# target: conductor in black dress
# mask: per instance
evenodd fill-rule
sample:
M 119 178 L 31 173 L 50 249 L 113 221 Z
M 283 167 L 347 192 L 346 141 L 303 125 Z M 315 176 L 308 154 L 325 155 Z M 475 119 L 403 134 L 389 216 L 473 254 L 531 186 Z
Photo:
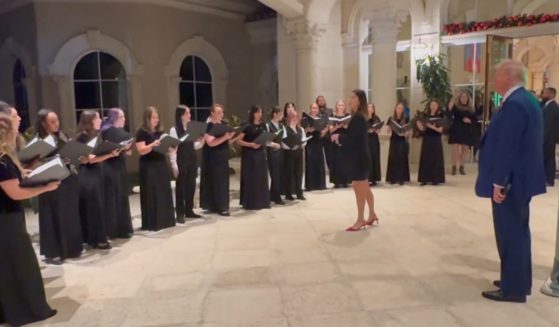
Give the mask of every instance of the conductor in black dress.
M 79 211 L 79 183 L 77 174 L 73 173 L 63 180 L 57 190 L 42 194 L 38 197 L 39 201 L 40 253 L 46 257 L 47 263 L 57 265 L 62 264 L 66 258 L 75 258 L 81 256 L 83 249 L 83 239 Z M 53 142 L 58 150 L 69 141 L 66 135 L 61 131 L 58 117 L 56 113 L 48 109 L 41 109 L 38 114 L 36 129 L 37 133 L 36 137 L 48 143 Z M 65 160 L 70 171 L 76 171 L 70 165 L 69 161 Z M 56 156 L 58 151 L 55 151 L 50 157 Z
M 366 95 L 363 90 L 355 90 L 351 93 L 349 104 L 352 115 L 352 119 L 350 123 L 346 134 L 336 134 L 331 136 L 331 140 L 344 148 L 347 157 L 350 174 L 350 177 L 355 194 L 358 212 L 358 216 L 356 222 L 350 227 L 346 231 L 352 232 L 357 231 L 367 226 L 379 221 L 374 209 L 374 197 L 368 183 L 368 179 L 370 172 L 371 162 L 371 158 L 368 146 L 368 122 L 369 118 Z M 369 217 L 366 221 L 364 217 L 365 203 L 367 203 L 369 210 Z
M 16 141 L 20 119 L 17 113 L 13 119 L 0 107 L 0 324 L 8 324 L 12 326 L 20 326 L 47 319 L 55 315 L 57 311 L 51 309 L 46 300 L 44 286 L 36 256 L 26 229 L 24 209 L 21 201 L 35 197 L 46 192 L 53 191 L 59 186 L 60 182 L 54 182 L 44 186 L 29 188 L 21 188 L 19 183 L 22 179 L 22 168 L 15 153 Z
M 379 133 L 381 129 L 378 127 L 372 127 L 376 124 L 381 123 L 381 119 L 376 113 L 376 109 L 373 103 L 368 103 L 369 118 L 369 128 L 368 132 L 369 148 L 371 154 L 372 164 L 370 173 L 369 178 L 369 184 L 372 186 L 378 185 L 376 184 L 381 181 L 382 177 L 381 173 L 380 152 L 380 146 Z
M 555 182 L 556 168 L 556 144 L 559 140 L 559 106 L 555 100 L 557 92 L 555 88 L 550 87 L 543 90 L 542 98 L 543 106 L 544 132 L 544 162 L 546 174 L 546 182 L 548 186 L 554 186 Z
M 282 177 L 283 171 L 283 151 L 280 143 L 272 142 L 267 146 L 267 156 L 270 178 L 270 193 L 271 201 L 278 205 L 286 205 L 282 198 L 282 187 L 283 181 Z M 271 115 L 271 120 L 266 125 L 267 131 L 273 133 L 279 133 L 278 139 L 283 139 L 286 133 L 284 125 L 282 124 L 283 116 L 283 110 L 279 107 L 273 107 Z
M 200 204 L 201 208 L 210 212 L 219 214 L 221 216 L 230 216 L 229 207 L 230 203 L 229 188 L 229 141 L 233 139 L 235 133 L 231 132 L 217 137 L 207 134 L 205 137 L 205 144 L 203 150 L 200 190 Z M 224 108 L 218 104 L 214 104 L 211 109 L 208 126 L 209 132 L 215 124 L 223 124 Z
M 265 125 L 262 121 L 263 111 L 261 107 L 255 105 L 250 109 L 248 123 L 238 138 L 238 144 L 242 146 L 241 163 L 240 205 L 247 210 L 257 210 L 270 208 L 270 200 L 266 146 L 254 142 L 266 129 Z
M 140 156 L 140 196 L 142 223 L 142 230 L 156 231 L 175 226 L 175 215 L 173 205 L 171 182 L 171 174 L 168 167 L 165 153 L 168 153 L 168 149 L 161 151 L 155 151 L 161 144 L 159 140 L 163 132 L 158 111 L 155 107 L 148 107 L 144 112 L 142 126 L 138 130 L 136 136 L 136 149 Z
M 416 123 L 423 139 L 420 156 L 420 160 L 418 178 L 419 183 L 423 186 L 430 182 L 433 185 L 437 185 L 445 182 L 445 173 L 443 148 L 441 139 L 444 127 L 428 122 L 424 124 L 420 119 Z M 428 110 L 426 114 L 426 118 L 443 118 L 443 114 L 440 107 L 440 103 L 436 100 L 430 100 Z

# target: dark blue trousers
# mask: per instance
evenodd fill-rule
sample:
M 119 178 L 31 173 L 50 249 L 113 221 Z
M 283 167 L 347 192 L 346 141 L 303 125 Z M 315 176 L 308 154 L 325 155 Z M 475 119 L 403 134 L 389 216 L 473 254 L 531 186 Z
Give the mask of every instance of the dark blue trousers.
M 521 199 L 511 192 L 502 204 L 492 203 L 494 224 L 497 246 L 501 263 L 501 289 L 504 295 L 511 295 L 522 296 L 527 295 L 531 292 L 532 284 L 531 238 L 529 223 L 529 211 L 530 199 Z

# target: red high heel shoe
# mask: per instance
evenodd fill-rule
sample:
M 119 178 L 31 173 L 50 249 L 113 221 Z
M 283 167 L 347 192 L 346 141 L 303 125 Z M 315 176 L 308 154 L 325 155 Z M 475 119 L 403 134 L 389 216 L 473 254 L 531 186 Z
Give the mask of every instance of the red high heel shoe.
M 366 223 L 362 225 L 357 227 L 352 226 L 346 229 L 345 231 L 350 232 L 356 232 L 361 230 L 365 230 L 367 225 Z
M 379 223 L 379 219 L 378 216 L 376 216 L 370 220 L 367 220 L 366 223 L 367 226 L 371 226 L 375 224 L 376 221 L 377 226 L 378 226 L 380 222 Z

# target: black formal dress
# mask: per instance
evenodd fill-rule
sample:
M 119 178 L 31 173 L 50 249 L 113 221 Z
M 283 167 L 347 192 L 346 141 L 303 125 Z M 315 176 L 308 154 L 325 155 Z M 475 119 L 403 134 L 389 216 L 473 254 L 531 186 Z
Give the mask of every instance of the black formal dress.
M 307 142 L 305 149 L 305 191 L 323 190 L 326 189 L 325 159 L 323 150 L 324 144 L 320 131 L 315 131 L 309 134 L 313 137 Z
M 166 159 L 165 155 L 156 151 L 152 151 L 144 155 L 140 156 L 140 195 L 142 222 L 142 230 L 156 231 L 175 226 L 175 215 L 174 213 L 171 184 L 171 174 Z M 162 132 L 151 133 L 142 128 L 137 131 L 136 138 L 136 142 L 144 142 L 147 146 L 161 137 Z
M 109 238 L 130 238 L 133 233 L 132 221 L 129 200 L 129 194 L 126 163 L 126 153 L 122 152 L 118 157 L 111 158 L 105 161 L 103 166 L 104 180 L 104 193 L 105 219 L 107 226 L 107 230 Z M 122 128 L 110 127 L 102 132 L 102 139 L 116 143 L 120 143 L 131 139 L 131 135 Z
M 97 163 L 93 164 L 85 164 L 80 166 L 78 175 L 79 183 L 79 209 L 84 241 L 94 248 L 99 244 L 107 243 L 107 232 L 105 216 L 104 189 L 104 182 L 103 163 Z M 95 141 L 84 133 L 80 133 L 76 140 L 81 143 L 87 144 Z M 95 144 L 99 144 L 101 140 L 101 136 L 96 136 Z
M 330 182 L 334 184 L 336 188 L 337 187 L 346 187 L 351 182 L 349 179 L 349 172 L 347 160 L 346 156 L 342 147 L 338 144 L 332 143 L 331 150 L 332 154 L 330 170 Z M 331 134 L 346 134 L 347 129 L 342 127 L 338 129 Z M 349 116 L 349 114 L 344 114 L 346 115 L 338 116 L 334 115 L 333 117 L 338 118 L 343 118 Z
M 268 175 L 268 167 L 266 155 L 266 147 L 262 145 L 259 149 L 255 149 L 246 147 L 242 147 L 241 162 L 240 205 L 247 210 L 257 210 L 270 208 L 270 197 Z M 246 142 L 253 142 L 261 133 L 265 131 L 265 124 L 256 125 L 248 124 L 243 131 L 245 135 L 243 140 Z
M 377 131 L 373 131 L 368 133 L 368 143 L 372 161 L 371 169 L 369 177 L 369 182 L 374 184 L 382 180 L 381 170 L 380 155 L 380 145 L 379 136 Z M 372 125 L 382 122 L 378 116 L 375 116 L 369 120 L 369 129 Z
M 196 179 L 198 172 L 198 159 L 195 147 L 195 142 L 188 140 L 186 140 L 180 144 L 177 150 L 176 158 L 178 170 L 178 175 L 176 180 L 175 195 L 175 203 L 177 220 L 183 217 L 194 217 L 195 213 L 193 212 L 194 204 L 194 199 L 196 187 Z M 173 127 L 171 131 L 171 135 L 175 134 L 179 139 L 185 136 L 187 133 L 188 126 L 183 131 L 179 132 L 177 128 Z
M 55 315 L 56 311 L 52 310 L 47 303 L 42 278 L 36 256 L 26 229 L 24 210 L 20 202 L 12 200 L 0 187 L 0 324 L 7 323 L 13 326 L 20 326 L 47 319 Z M 20 172 L 14 163 L 6 154 L 0 157 L 0 182 L 16 179 L 21 180 Z
M 216 213 L 224 213 L 229 212 L 230 201 L 229 186 L 229 142 L 227 141 L 217 146 L 211 147 L 206 143 L 203 149 L 203 155 L 201 171 L 200 198 L 200 207 L 205 210 Z M 207 130 L 210 131 L 214 124 L 210 122 Z
M 420 160 L 418 178 L 419 183 L 425 184 L 429 183 L 436 185 L 445 182 L 445 173 L 444 158 L 442 142 L 442 134 L 432 129 L 425 126 L 426 130 L 421 133 L 423 140 L 421 148 Z M 437 114 L 430 117 L 442 117 L 442 114 Z
M 556 172 L 556 160 L 555 156 L 556 152 L 556 146 L 559 136 L 559 106 L 555 100 L 547 102 L 543 108 L 544 132 L 544 163 L 546 175 L 546 183 L 551 186 L 554 185 Z
M 291 199 L 294 193 L 299 197 L 303 197 L 302 185 L 304 168 L 304 151 L 302 145 L 298 145 L 291 148 L 286 147 L 284 143 L 284 171 L 283 176 L 285 184 L 284 191 L 287 199 Z M 288 136 L 292 135 L 296 135 L 298 139 L 302 140 L 305 136 L 303 129 L 301 127 L 297 127 L 295 131 L 291 126 L 287 126 L 286 129 Z
M 461 108 L 456 105 L 450 110 L 450 114 L 452 118 L 452 125 L 449 130 L 449 144 L 456 144 L 470 146 L 475 146 L 474 125 L 476 122 L 477 118 L 474 110 L 470 108 Z M 471 120 L 471 124 L 468 124 L 463 121 L 464 118 L 467 118 Z
M 330 137 L 329 133 L 327 133 L 324 138 L 321 139 L 321 141 L 326 162 L 327 167 L 329 171 L 333 169 L 332 164 L 333 166 L 333 144 Z M 319 109 L 318 116 L 323 119 L 332 116 L 334 112 L 331 108 L 324 107 Z
M 408 160 L 409 150 L 409 145 L 405 136 L 401 136 L 393 132 L 390 138 L 390 144 L 386 180 L 388 183 L 395 184 L 397 183 L 402 184 L 410 181 L 409 158 Z M 401 125 L 408 124 L 407 120 L 397 122 Z
M 283 182 L 282 178 L 283 168 L 283 151 L 280 149 L 274 149 L 268 146 L 267 151 L 267 160 L 271 183 L 270 184 L 270 195 L 271 201 L 278 203 L 283 202 L 281 197 L 283 188 L 282 186 Z M 275 133 L 283 129 L 285 128 L 280 122 L 277 126 L 274 122 L 269 122 L 267 125 L 268 132 Z
M 47 258 L 52 259 L 59 257 L 63 260 L 70 258 L 75 258 L 80 256 L 83 250 L 83 239 L 79 208 L 79 194 L 80 186 L 78 176 L 72 172 L 72 175 L 63 180 L 57 190 L 39 195 L 38 199 L 39 207 L 40 253 Z M 67 139 L 63 134 L 59 136 L 53 135 L 58 150 L 66 143 Z M 72 171 L 74 171 L 73 167 L 67 167 Z
M 368 142 L 368 126 L 367 119 L 360 113 L 355 113 L 349 125 L 346 133 L 339 136 L 339 142 L 343 149 L 348 162 L 349 176 L 350 181 L 365 181 L 369 178 L 372 162 Z

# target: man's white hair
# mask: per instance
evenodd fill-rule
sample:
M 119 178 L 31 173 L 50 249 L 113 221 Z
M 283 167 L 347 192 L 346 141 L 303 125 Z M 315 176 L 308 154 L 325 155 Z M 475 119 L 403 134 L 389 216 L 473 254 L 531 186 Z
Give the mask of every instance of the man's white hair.
M 497 65 L 496 69 L 503 69 L 507 75 L 523 85 L 524 87 L 527 83 L 527 70 L 522 62 L 508 59 L 502 61 Z

